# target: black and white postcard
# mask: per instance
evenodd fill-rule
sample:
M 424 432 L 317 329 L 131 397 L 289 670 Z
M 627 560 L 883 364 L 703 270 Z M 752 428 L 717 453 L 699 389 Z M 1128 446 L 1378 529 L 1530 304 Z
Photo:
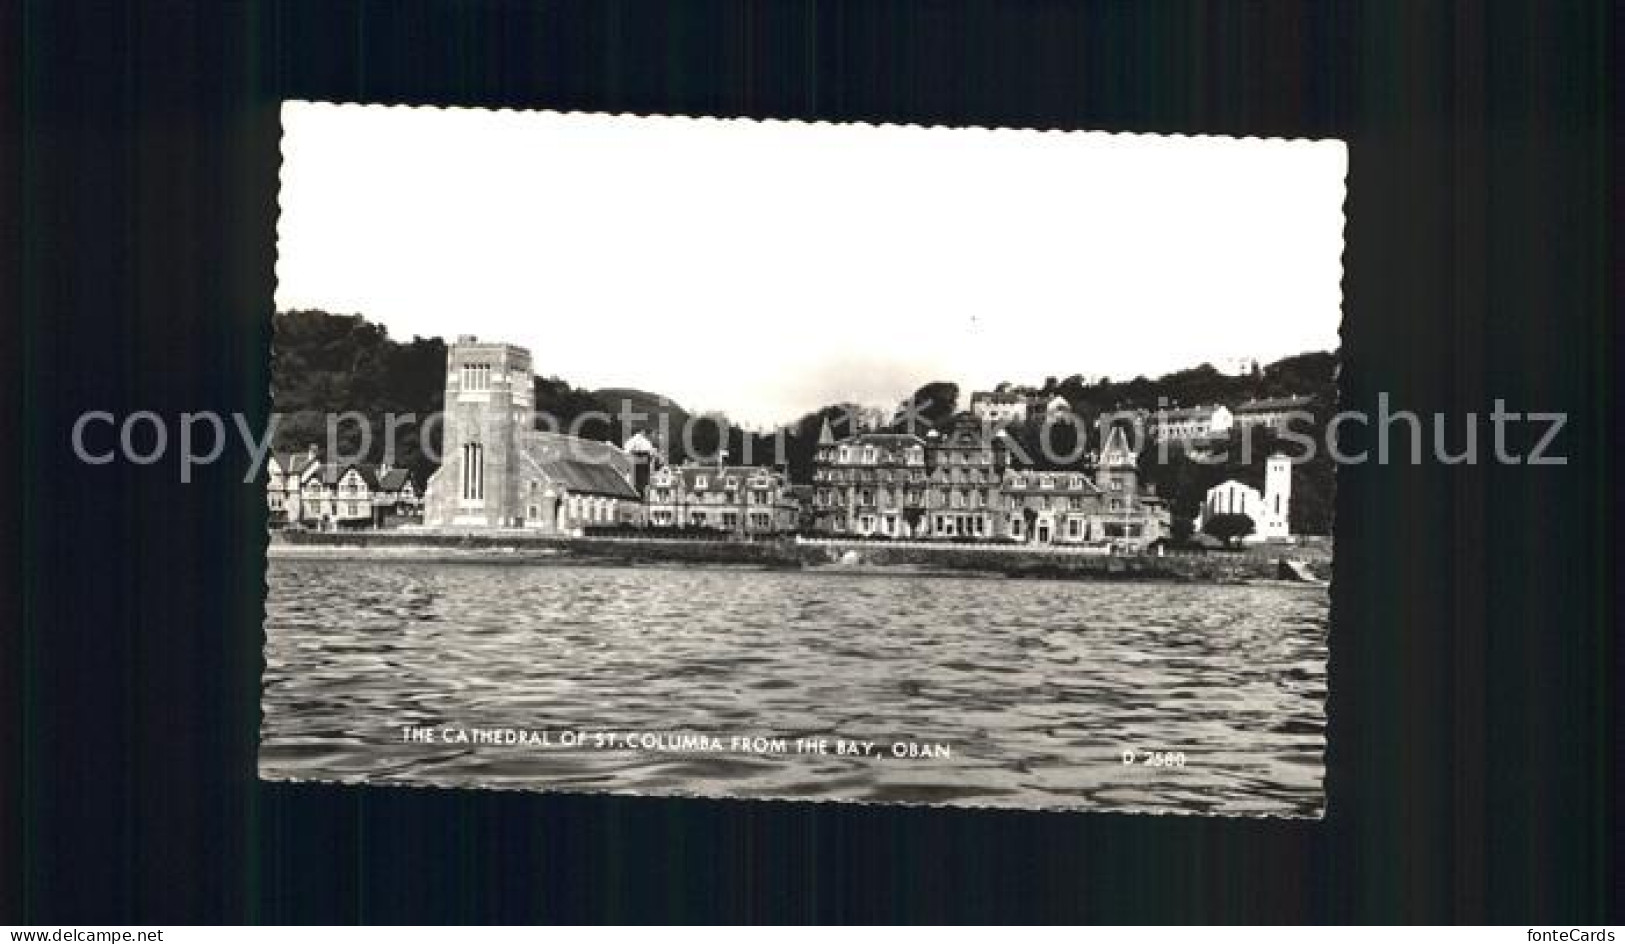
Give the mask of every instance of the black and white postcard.
M 362 784 L 1062 810 L 1321 817 L 1335 477 L 1328 426 L 1336 412 L 1346 148 L 1341 142 L 293 104 L 284 105 L 270 451 L 263 461 L 270 524 L 260 771 L 263 778 Z

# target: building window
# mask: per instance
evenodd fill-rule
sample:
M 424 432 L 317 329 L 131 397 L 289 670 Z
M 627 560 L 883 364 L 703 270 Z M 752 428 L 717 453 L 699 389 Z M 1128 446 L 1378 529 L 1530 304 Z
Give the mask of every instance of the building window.
M 483 446 L 478 443 L 468 443 L 463 446 L 462 465 L 463 477 L 463 491 L 462 496 L 465 500 L 476 501 L 483 500 Z
M 490 365 L 485 363 L 465 363 L 463 367 L 463 379 L 462 390 L 467 391 L 485 391 L 490 389 L 491 369 Z

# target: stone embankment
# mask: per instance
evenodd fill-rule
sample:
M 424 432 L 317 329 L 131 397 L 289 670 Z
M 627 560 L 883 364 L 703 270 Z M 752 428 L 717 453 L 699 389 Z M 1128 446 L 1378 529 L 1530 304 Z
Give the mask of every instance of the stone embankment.
M 1150 579 L 1216 582 L 1331 578 L 1330 542 L 1287 546 L 1256 546 L 1237 551 L 1171 552 L 1164 554 L 1110 554 L 1095 550 L 997 545 L 968 545 L 901 542 L 820 540 L 802 541 L 750 541 L 599 537 L 563 538 L 513 532 L 434 532 L 405 528 L 397 531 L 319 532 L 277 532 L 271 539 L 272 558 L 387 559 L 576 564 L 651 564 L 680 563 L 778 569 L 915 573 L 970 573 L 1038 578 Z M 1298 564 L 1283 569 L 1282 560 Z

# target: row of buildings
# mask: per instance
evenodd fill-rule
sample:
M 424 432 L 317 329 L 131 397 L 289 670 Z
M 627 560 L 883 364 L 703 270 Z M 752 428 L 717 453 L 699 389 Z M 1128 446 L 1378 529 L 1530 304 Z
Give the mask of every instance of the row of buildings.
M 318 529 L 381 527 L 416 521 L 420 518 L 420 490 L 409 470 L 384 464 L 322 461 L 313 445 L 307 452 L 272 455 L 268 461 L 268 504 L 273 527 L 293 525 Z
M 1315 401 L 1306 395 L 1274 398 L 1254 398 L 1230 405 L 1215 403 L 1186 407 L 1174 406 L 1154 411 L 1142 410 L 1129 411 L 1121 417 L 1137 424 L 1147 433 L 1160 440 L 1186 443 L 1225 436 L 1233 429 L 1268 428 L 1278 431 L 1286 430 L 1291 420 L 1309 415 Z M 970 414 L 985 425 L 1004 426 L 1022 423 L 1033 417 L 1058 415 L 1070 412 L 1071 406 L 1064 397 L 1040 395 L 1018 390 L 1001 390 L 974 392 L 970 399 Z
M 819 436 L 811 486 L 794 486 L 783 469 L 720 463 L 669 465 L 658 447 L 640 432 L 620 446 L 529 428 L 533 384 L 530 354 L 525 348 L 463 336 L 448 349 L 444 404 L 443 462 L 422 491 L 403 469 L 321 462 L 314 452 L 271 460 L 270 497 L 273 520 L 307 527 L 334 528 L 412 523 L 439 529 L 515 529 L 570 536 L 601 528 L 701 529 L 751 537 L 806 530 L 832 535 L 913 539 L 1015 540 L 1043 544 L 1115 544 L 1141 547 L 1171 534 L 1167 503 L 1139 481 L 1137 458 L 1121 425 L 1111 428 L 1089 468 L 1038 468 L 1013 447 L 1003 428 L 1034 405 L 1020 395 L 976 394 L 970 411 L 956 417 L 945 429 L 925 434 L 861 432 L 837 440 L 826 421 Z M 1258 523 L 1257 539 L 1287 536 L 1291 466 L 1271 460 L 1264 493 L 1230 481 L 1211 492 L 1202 514 L 1247 513 Z M 1038 408 L 1062 410 L 1066 401 L 1056 398 Z
M 1158 440 L 1187 443 L 1226 436 L 1234 429 L 1267 428 L 1280 432 L 1286 430 L 1291 420 L 1308 415 L 1313 405 L 1312 398 L 1301 396 L 1247 400 L 1232 407 L 1221 404 L 1200 405 L 1189 407 L 1175 407 L 1147 413 L 1147 431 Z
M 837 441 L 825 426 L 816 457 L 812 499 L 814 528 L 826 533 L 915 539 L 936 538 L 1012 539 L 1040 543 L 1149 543 L 1169 533 L 1169 516 L 1164 500 L 1139 485 L 1137 462 L 1121 427 L 1113 427 L 1091 470 L 1031 468 L 1017 462 L 1005 433 L 972 415 L 959 417 L 946 431 L 919 436 L 900 433 L 862 433 Z

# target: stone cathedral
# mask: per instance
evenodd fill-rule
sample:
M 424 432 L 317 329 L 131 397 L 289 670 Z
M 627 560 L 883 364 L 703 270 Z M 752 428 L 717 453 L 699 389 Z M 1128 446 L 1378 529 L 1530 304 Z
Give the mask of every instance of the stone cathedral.
M 442 466 L 430 477 L 424 501 L 424 527 L 442 529 L 527 529 L 544 533 L 575 534 L 590 526 L 641 523 L 643 500 L 633 485 L 633 460 L 614 445 L 536 429 L 531 352 L 513 344 L 485 342 L 464 334 L 448 349 L 443 414 Z

